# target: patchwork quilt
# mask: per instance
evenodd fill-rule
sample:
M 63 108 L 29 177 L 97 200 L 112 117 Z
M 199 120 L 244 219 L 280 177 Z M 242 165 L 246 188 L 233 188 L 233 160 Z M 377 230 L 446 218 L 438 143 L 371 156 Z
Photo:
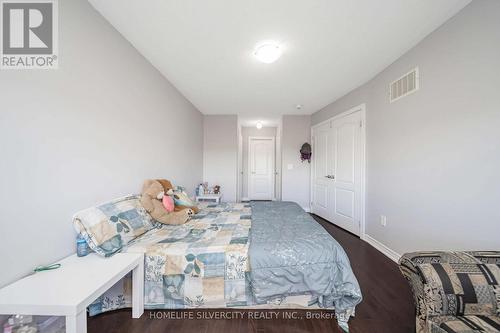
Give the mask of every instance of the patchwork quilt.
M 251 225 L 251 206 L 240 203 L 215 205 L 205 204 L 199 213 L 194 216 L 192 220 L 181 226 L 171 226 L 167 225 L 151 230 L 123 248 L 122 252 L 141 252 L 145 254 L 145 309 L 165 309 L 231 307 L 246 304 L 248 298 L 246 276 L 248 269 L 248 238 Z M 90 315 L 110 310 L 130 306 L 130 282 L 129 277 L 112 288 L 89 307 Z

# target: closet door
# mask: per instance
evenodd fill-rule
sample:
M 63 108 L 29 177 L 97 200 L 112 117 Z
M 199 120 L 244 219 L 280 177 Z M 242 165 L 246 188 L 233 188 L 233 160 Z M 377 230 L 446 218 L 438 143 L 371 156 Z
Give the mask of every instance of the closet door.
M 312 194 L 311 211 L 315 214 L 324 218 L 331 221 L 333 209 L 332 205 L 333 203 L 332 197 L 333 191 L 332 164 L 333 160 L 332 137 L 333 132 L 330 126 L 330 122 L 313 129 L 312 146 L 313 150 L 312 155 Z
M 361 147 L 360 143 L 361 135 L 361 116 L 360 112 L 355 112 L 332 121 L 332 136 L 331 145 L 327 148 L 333 155 L 333 165 L 331 182 L 333 187 L 330 205 L 330 216 L 333 223 L 357 235 L 360 235 L 361 192 Z

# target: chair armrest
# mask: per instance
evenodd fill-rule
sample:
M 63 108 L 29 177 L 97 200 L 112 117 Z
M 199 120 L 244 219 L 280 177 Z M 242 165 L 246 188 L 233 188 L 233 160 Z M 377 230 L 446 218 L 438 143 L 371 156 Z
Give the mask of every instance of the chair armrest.
M 413 259 L 415 253 L 407 253 L 402 256 L 399 261 L 399 268 L 402 274 L 409 284 L 412 292 L 416 311 L 417 320 L 425 321 L 427 317 L 425 309 L 424 286 L 423 279 L 419 272 Z
M 500 291 L 497 276 L 500 276 L 500 268 L 496 263 L 496 257 L 494 253 L 489 252 L 486 260 L 479 260 L 472 253 L 461 252 L 416 252 L 403 255 L 399 262 L 401 271 L 409 282 L 414 295 L 415 304 L 417 308 L 417 317 L 425 321 L 427 317 L 442 316 L 442 315 L 453 316 L 476 315 L 495 315 L 495 309 L 499 306 L 496 294 Z M 478 251 L 473 253 L 479 256 Z M 480 255 L 485 256 L 482 251 Z

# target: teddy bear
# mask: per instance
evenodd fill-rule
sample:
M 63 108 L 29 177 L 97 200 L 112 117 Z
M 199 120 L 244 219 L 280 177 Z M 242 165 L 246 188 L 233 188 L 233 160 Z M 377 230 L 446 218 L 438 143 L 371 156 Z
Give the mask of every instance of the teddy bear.
M 157 221 L 164 224 L 176 225 L 183 224 L 189 220 L 194 213 L 193 209 L 185 209 L 177 211 L 168 212 L 162 203 L 162 199 L 164 195 L 164 190 L 162 184 L 156 180 L 150 180 L 145 180 L 142 191 L 141 203 L 147 212 Z
M 163 179 L 156 180 L 163 186 L 164 193 L 172 197 L 174 201 L 175 205 L 174 211 L 180 211 L 190 209 L 196 214 L 199 212 L 199 209 L 193 201 L 189 198 L 185 192 L 173 186 L 173 184 L 169 180 Z
M 213 189 L 214 194 L 219 194 L 220 192 L 220 188 L 222 188 L 218 185 L 215 185 Z

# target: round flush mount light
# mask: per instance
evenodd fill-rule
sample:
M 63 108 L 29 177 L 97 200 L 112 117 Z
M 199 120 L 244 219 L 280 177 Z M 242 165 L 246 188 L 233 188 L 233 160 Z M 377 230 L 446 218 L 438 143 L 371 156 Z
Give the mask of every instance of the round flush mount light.
M 260 130 L 263 126 L 262 124 L 263 123 L 259 121 L 258 123 L 257 121 L 256 128 Z
M 255 57 L 260 61 L 267 64 L 275 62 L 282 54 L 282 50 L 279 44 L 273 41 L 268 41 L 258 45 L 254 52 Z

